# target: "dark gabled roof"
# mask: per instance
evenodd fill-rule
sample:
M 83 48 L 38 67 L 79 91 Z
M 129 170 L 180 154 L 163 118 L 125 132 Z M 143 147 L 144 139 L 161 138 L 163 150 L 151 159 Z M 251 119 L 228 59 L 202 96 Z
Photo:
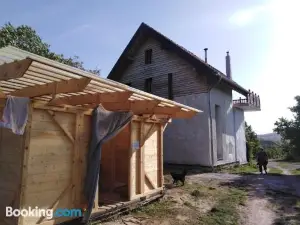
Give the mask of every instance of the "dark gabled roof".
M 223 79 L 220 81 L 228 85 L 234 90 L 244 95 L 248 94 L 247 90 L 229 78 L 219 70 L 208 64 L 197 56 L 191 52 L 179 45 L 174 42 L 151 27 L 144 23 L 142 23 L 124 50 L 116 63 L 109 74 L 107 78 L 113 80 L 118 81 L 122 75 L 125 69 L 131 64 L 133 56 L 131 50 L 135 46 L 136 42 L 142 42 L 150 37 L 155 39 L 162 44 L 164 48 L 172 51 L 191 64 L 198 72 L 203 71 L 207 72 L 204 74 L 212 74 L 210 75 Z

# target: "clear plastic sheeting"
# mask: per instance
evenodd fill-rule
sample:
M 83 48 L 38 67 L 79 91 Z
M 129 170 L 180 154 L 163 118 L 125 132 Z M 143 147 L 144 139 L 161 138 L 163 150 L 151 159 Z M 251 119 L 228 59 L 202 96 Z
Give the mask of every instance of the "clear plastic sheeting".
M 12 132 L 18 135 L 23 135 L 26 125 L 28 118 L 28 105 L 30 101 L 30 99 L 25 97 L 20 97 L 8 96 L 7 99 L 5 107 L 3 111 L 3 115 L 2 120 L 0 123 L 0 127 L 4 127 L 12 130 Z
M 133 112 L 114 112 L 108 111 L 103 108 L 99 106 L 93 110 L 92 117 L 92 127 L 91 125 L 92 132 L 92 136 L 90 142 L 89 150 L 87 156 L 87 169 L 85 181 L 84 192 L 86 199 L 88 203 L 88 206 L 83 219 L 84 224 L 88 222 L 93 206 L 99 177 L 101 156 L 101 150 L 102 144 L 118 134 L 131 120 L 133 116 Z

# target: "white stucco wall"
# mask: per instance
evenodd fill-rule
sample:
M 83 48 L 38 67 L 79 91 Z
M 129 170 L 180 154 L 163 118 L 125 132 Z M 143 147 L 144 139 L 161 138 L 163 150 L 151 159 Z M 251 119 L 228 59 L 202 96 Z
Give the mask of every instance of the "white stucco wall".
M 167 163 L 211 166 L 211 153 L 210 149 L 211 145 L 211 139 L 209 109 L 209 93 L 204 93 L 174 98 L 176 101 L 205 111 L 191 119 L 183 120 L 175 119 L 167 127 L 164 134 L 164 161 Z M 211 100 L 213 151 L 213 160 L 215 166 L 240 161 L 240 163 L 246 163 L 246 158 L 245 134 L 244 123 L 244 111 L 238 109 L 232 108 L 232 95 L 231 91 L 224 91 L 215 88 L 210 92 Z M 216 130 L 215 109 L 215 105 L 220 106 L 220 117 L 221 135 L 219 136 L 222 144 L 223 158 L 222 160 L 217 160 L 217 139 Z
M 167 163 L 181 164 L 198 165 L 208 166 L 211 165 L 210 160 L 209 142 L 208 115 L 208 94 L 205 93 L 201 94 L 190 95 L 181 97 L 176 97 L 174 100 L 180 103 L 188 105 L 205 111 L 190 119 L 173 119 L 171 124 L 168 125 L 164 133 L 164 161 Z
M 219 89 L 215 88 L 211 90 L 211 106 L 212 118 L 213 140 L 213 149 L 214 155 L 213 157 L 215 166 L 216 165 L 224 164 L 228 163 L 235 162 L 235 138 L 234 117 L 232 107 L 232 92 L 230 91 L 225 92 Z M 221 134 L 223 153 L 223 160 L 217 160 L 217 139 L 216 132 L 215 109 L 215 105 L 220 106 L 221 116 L 220 127 L 221 125 Z
M 237 160 L 242 164 L 243 164 L 247 163 L 246 150 L 246 144 L 245 131 L 244 112 L 243 110 L 237 109 L 235 107 L 234 112 L 235 121 L 236 139 L 237 158 Z

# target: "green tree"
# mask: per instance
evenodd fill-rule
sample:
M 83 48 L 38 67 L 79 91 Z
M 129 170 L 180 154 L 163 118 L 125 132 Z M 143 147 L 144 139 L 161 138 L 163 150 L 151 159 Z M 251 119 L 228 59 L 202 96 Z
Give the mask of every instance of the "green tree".
M 295 98 L 296 102 L 295 106 L 289 108 L 290 110 L 293 114 L 293 119 L 289 120 L 285 118 L 282 117 L 277 120 L 274 125 L 275 125 L 274 132 L 275 132 L 281 135 L 285 152 L 289 152 L 295 156 L 300 156 L 300 96 L 296 96 Z
M 34 29 L 26 25 L 22 25 L 17 27 L 13 26 L 10 22 L 1 27 L 0 30 L 0 48 L 10 45 L 21 49 L 56 61 L 84 70 L 88 71 L 100 76 L 100 69 L 88 70 L 83 67 L 83 63 L 78 56 L 70 57 L 65 57 L 64 55 L 55 53 L 50 51 L 50 45 L 42 41 L 41 37 L 38 35 Z
M 257 134 L 253 131 L 252 127 L 245 122 L 245 127 L 246 141 L 248 142 L 249 146 L 250 157 L 253 159 L 254 158 L 256 154 L 259 150 L 260 143 L 257 137 Z

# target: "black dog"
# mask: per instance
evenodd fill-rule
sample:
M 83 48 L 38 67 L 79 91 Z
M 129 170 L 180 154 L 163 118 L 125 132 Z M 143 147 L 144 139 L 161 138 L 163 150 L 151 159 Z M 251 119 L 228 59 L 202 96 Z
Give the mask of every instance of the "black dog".
M 179 180 L 180 181 L 182 182 L 182 185 L 184 185 L 185 179 L 186 173 L 187 175 L 187 171 L 185 168 L 182 173 L 178 173 L 172 172 L 170 173 L 173 179 L 173 184 L 177 184 Z

